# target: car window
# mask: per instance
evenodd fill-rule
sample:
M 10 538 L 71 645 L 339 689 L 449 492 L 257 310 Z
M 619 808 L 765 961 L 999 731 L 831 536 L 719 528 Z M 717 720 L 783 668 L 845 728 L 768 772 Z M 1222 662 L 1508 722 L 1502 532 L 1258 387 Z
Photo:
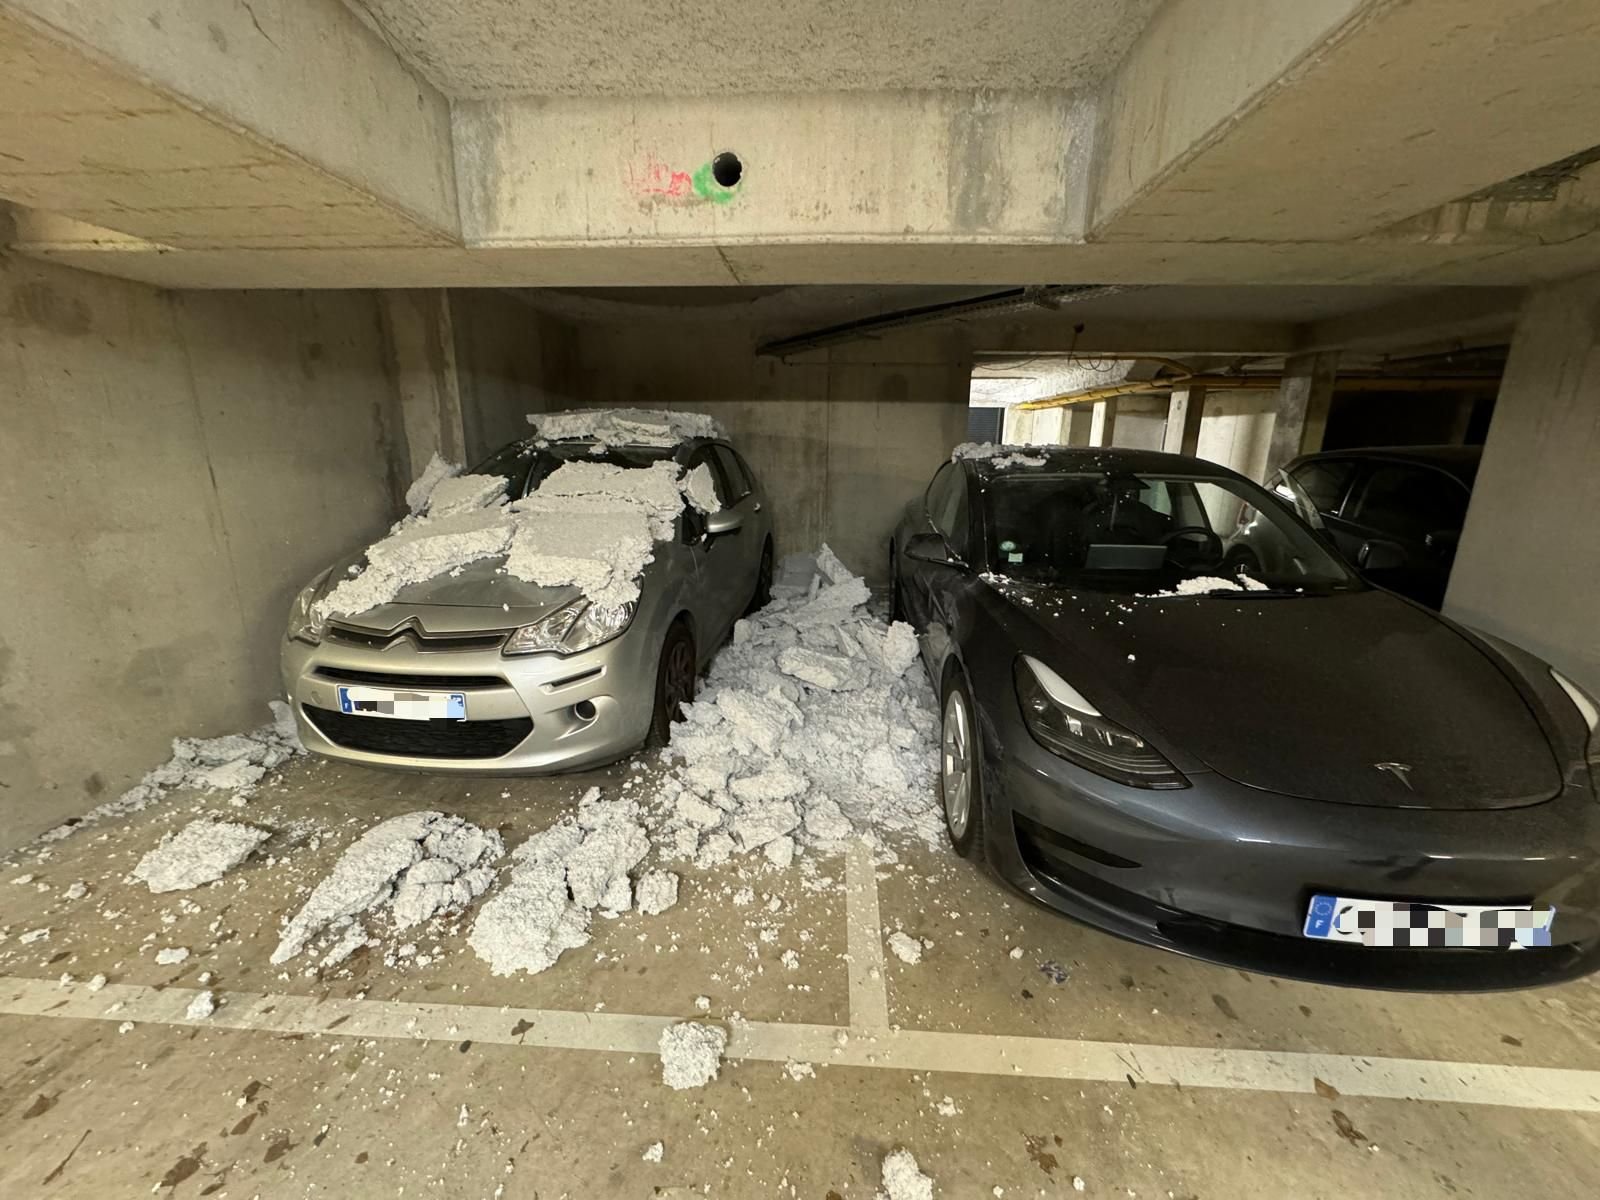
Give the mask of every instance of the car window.
M 936 475 L 928 490 L 927 499 L 929 520 L 957 553 L 966 556 L 968 551 L 968 514 L 967 481 L 964 473 L 956 463 L 947 463 Z
M 737 503 L 753 490 L 743 464 L 729 446 L 717 445 L 712 448 L 728 485 L 728 503 Z
M 507 495 L 515 500 L 534 490 L 552 473 L 566 463 L 576 461 L 607 464 L 627 468 L 646 468 L 671 455 L 671 448 L 626 445 L 597 448 L 592 440 L 575 440 L 539 445 L 536 439 L 529 438 L 510 443 L 472 468 L 470 474 L 499 475 L 507 480 Z
M 1321 513 L 1336 513 L 1357 466 L 1356 460 L 1348 459 L 1316 459 L 1303 463 L 1288 473 L 1294 482 Z
M 1453 478 L 1428 468 L 1396 464 L 1375 466 L 1361 491 L 1354 518 L 1361 523 L 1390 534 L 1419 541 L 1431 533 L 1461 530 L 1469 498 L 1467 490 Z
M 733 459 L 739 466 L 744 476 L 747 486 L 751 492 L 755 491 L 758 485 L 753 471 L 741 453 L 729 447 Z
M 991 570 L 1012 578 L 1117 594 L 1180 594 L 1191 580 L 1202 585 L 1191 594 L 1222 590 L 1296 595 L 1360 586 L 1293 513 L 1260 488 L 1241 479 L 1138 473 L 1123 474 L 1013 471 L 990 480 L 983 494 Z M 1230 551 L 1219 530 L 1234 528 L 1243 509 L 1251 512 L 1251 548 L 1261 550 L 1250 564 Z

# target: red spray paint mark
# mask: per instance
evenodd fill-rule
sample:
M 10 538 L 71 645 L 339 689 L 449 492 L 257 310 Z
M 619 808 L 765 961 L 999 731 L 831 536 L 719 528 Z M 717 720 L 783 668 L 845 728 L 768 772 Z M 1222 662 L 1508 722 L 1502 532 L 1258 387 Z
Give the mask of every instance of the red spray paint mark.
M 674 170 L 657 158 L 653 153 L 648 153 L 642 169 L 630 166 L 630 183 L 633 190 L 641 195 L 661 197 L 672 199 L 688 199 L 694 196 L 693 176 L 690 172 Z

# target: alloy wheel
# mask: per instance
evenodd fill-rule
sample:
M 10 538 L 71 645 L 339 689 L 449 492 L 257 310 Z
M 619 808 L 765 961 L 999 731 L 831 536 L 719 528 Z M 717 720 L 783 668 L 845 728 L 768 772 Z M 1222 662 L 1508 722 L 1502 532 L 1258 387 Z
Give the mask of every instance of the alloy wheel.
M 664 688 L 668 720 L 675 721 L 681 718 L 681 706 L 694 700 L 694 663 L 692 646 L 687 638 L 679 638 L 671 647 L 664 667 L 666 676 Z
M 941 788 L 946 818 L 951 837 L 957 841 L 965 836 L 971 813 L 971 727 L 965 701 L 960 689 L 953 689 L 945 702 L 942 731 Z

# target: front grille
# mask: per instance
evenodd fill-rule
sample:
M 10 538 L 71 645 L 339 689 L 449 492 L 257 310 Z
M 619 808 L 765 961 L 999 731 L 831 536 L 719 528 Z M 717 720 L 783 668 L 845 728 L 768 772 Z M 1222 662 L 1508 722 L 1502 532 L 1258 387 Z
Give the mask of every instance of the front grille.
M 449 759 L 484 759 L 504 756 L 521 743 L 534 728 L 531 718 L 462 721 L 447 719 L 412 721 L 356 716 L 303 704 L 301 709 L 308 720 L 334 744 L 353 750 L 384 755 Z
M 427 690 L 460 690 L 509 686 L 506 680 L 500 676 L 486 675 L 411 674 L 359 670 L 321 666 L 314 672 L 318 678 L 341 683 L 357 683 L 389 688 Z
M 371 648 L 383 649 L 399 639 L 409 639 L 416 648 L 425 651 L 459 651 L 498 648 L 506 637 L 504 632 L 457 634 L 431 634 L 421 633 L 411 626 L 386 632 L 358 628 L 337 624 L 330 624 L 323 635 L 329 640 Z

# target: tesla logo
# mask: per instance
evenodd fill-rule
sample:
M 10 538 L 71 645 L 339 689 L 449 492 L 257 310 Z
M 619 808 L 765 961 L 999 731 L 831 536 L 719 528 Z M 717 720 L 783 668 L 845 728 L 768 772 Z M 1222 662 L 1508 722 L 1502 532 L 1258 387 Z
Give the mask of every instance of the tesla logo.
M 1414 790 L 1409 778 L 1409 774 L 1412 768 L 1409 764 L 1394 762 L 1381 762 L 1373 764 L 1375 768 L 1386 773 L 1390 774 L 1410 790 Z

